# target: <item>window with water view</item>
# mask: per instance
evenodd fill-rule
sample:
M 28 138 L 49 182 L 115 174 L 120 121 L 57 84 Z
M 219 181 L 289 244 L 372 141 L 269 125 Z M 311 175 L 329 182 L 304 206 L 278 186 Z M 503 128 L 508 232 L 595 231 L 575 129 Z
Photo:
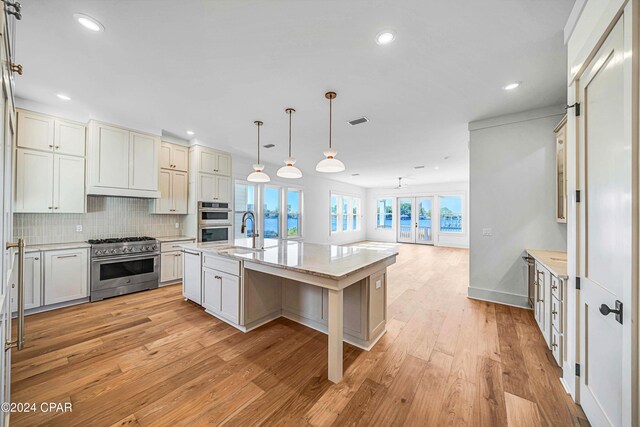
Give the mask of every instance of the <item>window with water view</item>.
M 263 216 L 264 238 L 276 238 L 280 237 L 280 192 L 279 188 L 266 186 L 264 189 L 264 207 Z
M 376 228 L 392 228 L 393 208 L 393 199 L 389 198 L 383 199 L 378 199 L 376 203 L 377 208 L 376 219 Z
M 234 217 L 235 229 L 235 238 L 249 237 L 253 237 L 254 224 L 249 220 L 247 224 L 248 228 L 244 236 L 241 232 L 242 216 L 245 211 L 253 211 L 255 214 L 256 189 L 255 185 L 242 182 L 236 180 L 235 189 Z
M 462 224 L 463 217 L 462 216 L 462 196 L 439 196 L 440 216 L 440 231 L 443 232 L 460 233 L 463 231 Z

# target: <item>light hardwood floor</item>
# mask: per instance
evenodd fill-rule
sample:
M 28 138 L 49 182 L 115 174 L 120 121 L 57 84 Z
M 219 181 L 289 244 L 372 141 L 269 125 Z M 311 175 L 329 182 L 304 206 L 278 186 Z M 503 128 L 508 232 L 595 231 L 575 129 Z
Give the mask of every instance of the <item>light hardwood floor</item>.
M 73 412 L 60 414 L 34 413 L 11 415 L 13 426 L 38 425 L 199 425 L 203 424 L 256 425 L 324 425 L 497 426 L 556 426 L 587 425 L 583 412 L 566 395 L 558 379 L 560 372 L 546 347 L 530 311 L 467 299 L 468 271 L 468 250 L 402 245 L 398 262 L 389 269 L 389 330 L 370 353 L 345 345 L 345 378 L 336 386 L 327 380 L 327 340 L 325 335 L 283 318 L 244 335 L 181 299 L 179 285 L 31 316 L 26 319 L 27 345 L 23 351 L 14 353 L 12 386 L 14 402 L 73 402 Z

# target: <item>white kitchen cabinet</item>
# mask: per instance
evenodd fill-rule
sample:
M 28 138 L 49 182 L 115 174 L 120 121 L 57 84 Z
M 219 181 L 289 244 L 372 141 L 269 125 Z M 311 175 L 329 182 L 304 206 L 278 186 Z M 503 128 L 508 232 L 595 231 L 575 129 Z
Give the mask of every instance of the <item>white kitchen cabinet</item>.
M 56 119 L 54 123 L 54 153 L 83 157 L 85 156 L 86 136 L 86 127 L 83 125 L 71 122 Z
M 89 123 L 89 134 L 87 154 L 87 194 L 150 198 L 159 198 L 158 183 L 160 147 L 160 141 L 158 137 L 94 121 Z
M 84 157 L 85 155 L 86 128 L 82 124 L 64 120 L 49 116 L 24 110 L 18 110 L 18 129 L 16 141 L 16 147 L 52 152 L 69 155 Z
M 87 249 L 82 248 L 78 249 L 71 249 L 51 251 L 44 252 L 45 256 L 44 265 L 44 299 L 45 305 L 55 304 L 87 297 L 89 295 L 88 282 L 88 253 Z
M 21 213 L 83 213 L 85 209 L 85 193 L 84 189 L 85 169 L 85 158 L 54 154 L 33 150 L 17 149 L 16 154 L 16 187 L 14 211 Z
M 181 277 L 180 271 L 183 269 L 181 267 L 182 263 L 181 256 L 181 252 L 175 251 L 177 252 L 172 252 L 162 253 L 161 256 L 160 282 L 162 283 L 176 281 Z
M 153 212 L 157 214 L 187 214 L 188 190 L 188 174 L 185 172 L 161 169 L 159 173 L 159 188 L 161 197 L 155 200 L 155 208 Z
M 217 174 L 219 175 L 230 176 L 231 172 L 231 156 L 225 153 L 218 152 L 213 150 L 203 149 L 199 151 L 198 158 L 198 167 L 197 171 L 200 173 Z
M 240 278 L 236 276 L 221 272 L 216 272 L 219 278 L 221 295 L 220 300 L 220 315 L 232 322 L 238 324 L 240 323 Z
M 182 256 L 183 260 L 183 297 L 192 301 L 198 304 L 202 304 L 202 279 L 203 275 L 202 273 L 201 254 L 198 252 L 191 252 L 184 250 Z
M 18 119 L 17 146 L 21 148 L 26 148 L 44 151 L 53 151 L 54 143 L 54 118 L 49 116 L 35 113 L 29 111 L 19 110 L 17 114 Z
M 158 139 L 149 135 L 134 132 L 130 132 L 130 142 L 129 147 L 130 151 L 129 160 L 129 188 L 135 190 L 145 190 L 156 191 L 158 188 L 158 159 L 159 143 Z
M 84 185 L 85 177 L 85 158 L 63 155 L 53 155 L 53 209 L 55 213 L 83 213 L 85 210 L 85 189 Z
M 231 176 L 231 156 L 227 154 L 221 153 L 216 153 L 215 157 L 216 159 L 216 169 L 213 171 L 217 174 L 227 176 Z
M 188 171 L 188 147 L 183 146 L 162 141 L 160 151 L 160 168 L 175 170 L 186 172 Z
M 217 202 L 230 202 L 231 192 L 231 180 L 227 177 L 201 173 L 197 175 L 198 201 Z
M 202 268 L 203 296 L 202 305 L 209 311 L 220 316 L 221 302 L 221 281 L 218 271 L 207 268 Z
M 14 212 L 19 213 L 47 213 L 53 211 L 53 188 L 52 179 L 54 175 L 53 170 L 54 169 L 53 154 L 39 151 L 19 149 L 16 152 L 16 194 L 15 199 Z
M 41 280 L 42 276 L 42 269 L 41 252 L 30 252 L 25 254 L 24 265 L 24 306 L 25 310 L 36 308 L 41 306 L 41 288 L 42 284 Z M 18 309 L 17 301 L 18 297 L 17 292 L 17 283 L 11 283 L 11 311 L 15 313 Z

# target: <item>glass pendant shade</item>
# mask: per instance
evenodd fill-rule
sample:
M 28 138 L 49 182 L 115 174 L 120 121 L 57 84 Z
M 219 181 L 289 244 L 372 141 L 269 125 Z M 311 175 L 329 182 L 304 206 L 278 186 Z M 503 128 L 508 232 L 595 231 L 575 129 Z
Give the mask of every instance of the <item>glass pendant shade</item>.
M 270 182 L 270 178 L 267 174 L 263 172 L 264 168 L 264 165 L 258 164 L 253 164 L 254 172 L 250 173 L 248 177 L 247 178 L 248 181 L 252 182 L 261 183 Z
M 291 150 L 292 142 L 292 129 L 291 122 L 292 114 L 296 110 L 292 108 L 288 108 L 284 111 L 289 115 L 289 156 L 284 162 L 286 166 L 281 167 L 277 172 L 277 176 L 282 178 L 293 179 L 297 179 L 302 177 L 302 171 L 293 165 L 296 163 L 296 159 L 292 157 Z
M 316 171 L 320 172 L 329 173 L 335 173 L 344 171 L 345 167 L 344 163 L 334 157 L 337 155 L 337 151 L 330 149 L 323 152 L 326 158 L 322 160 L 318 163 L 316 167 Z
M 329 129 L 329 149 L 322 152 L 326 158 L 317 163 L 316 171 L 326 173 L 335 173 L 345 171 L 345 166 L 343 162 L 335 158 L 337 151 L 332 148 L 332 102 L 337 96 L 335 92 L 326 92 L 325 97 L 330 100 Z
M 285 162 L 285 166 L 281 167 L 277 172 L 277 176 L 284 178 L 295 179 L 302 177 L 302 172 L 298 168 L 294 166 L 296 159 L 289 157 Z
M 255 121 L 254 123 L 257 127 L 257 163 L 253 165 L 254 172 L 250 173 L 246 179 L 251 182 L 261 183 L 270 182 L 270 177 L 264 172 L 264 165 L 260 164 L 260 128 L 264 123 L 260 121 Z

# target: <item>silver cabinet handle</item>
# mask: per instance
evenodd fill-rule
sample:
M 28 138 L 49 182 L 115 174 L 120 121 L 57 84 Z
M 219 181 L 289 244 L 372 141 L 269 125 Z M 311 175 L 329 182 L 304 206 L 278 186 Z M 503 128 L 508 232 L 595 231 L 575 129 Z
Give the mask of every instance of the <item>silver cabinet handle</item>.
M 222 277 L 217 275 L 214 276 L 215 279 L 219 279 L 222 280 Z
M 59 207 L 54 207 L 54 211 L 55 210 L 59 209 Z
M 34 260 L 38 261 L 39 259 L 39 257 L 35 257 Z
M 53 209 L 53 207 L 51 206 L 49 206 L 48 209 Z
M 52 148 L 55 146 L 52 144 L 47 145 L 51 148 Z
M 14 248 L 18 248 L 18 315 L 17 334 L 18 336 L 15 341 L 9 341 L 5 342 L 5 351 L 15 347 L 18 350 L 22 350 L 24 346 L 24 269 L 25 247 L 25 242 L 23 238 L 19 238 L 16 243 L 12 243 L 8 242 L 6 245 L 6 249 Z
M 70 254 L 72 255 L 63 255 L 57 256 L 58 259 L 67 258 L 77 257 L 79 255 L 75 254 Z

